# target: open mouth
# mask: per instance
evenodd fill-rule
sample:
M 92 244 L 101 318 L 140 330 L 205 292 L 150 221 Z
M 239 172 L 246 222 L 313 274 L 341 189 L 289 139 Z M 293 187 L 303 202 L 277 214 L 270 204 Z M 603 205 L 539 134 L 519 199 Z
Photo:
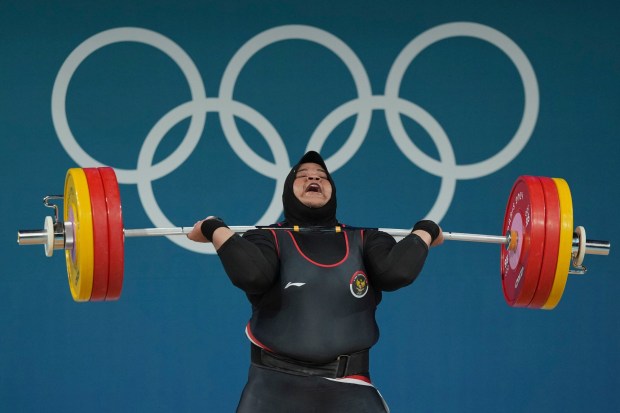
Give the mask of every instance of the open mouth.
M 306 187 L 306 192 L 309 192 L 322 193 L 321 186 L 315 183 L 312 183 Z

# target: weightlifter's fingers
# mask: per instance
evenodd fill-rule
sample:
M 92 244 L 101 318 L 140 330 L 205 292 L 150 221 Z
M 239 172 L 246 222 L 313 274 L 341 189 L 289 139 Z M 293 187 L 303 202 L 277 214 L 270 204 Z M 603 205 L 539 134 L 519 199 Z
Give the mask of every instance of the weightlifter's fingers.
M 187 234 L 187 238 L 193 241 L 198 242 L 205 243 L 209 243 L 209 242 L 202 232 L 201 228 L 202 222 L 205 220 L 200 220 L 195 223 L 191 231 Z

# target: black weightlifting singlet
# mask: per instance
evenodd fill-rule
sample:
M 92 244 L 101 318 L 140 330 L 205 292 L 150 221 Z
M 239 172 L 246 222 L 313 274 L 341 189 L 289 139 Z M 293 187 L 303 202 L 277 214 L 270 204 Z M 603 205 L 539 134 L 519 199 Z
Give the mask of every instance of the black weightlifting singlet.
M 280 277 L 260 299 L 254 302 L 252 318 L 248 326 L 248 335 L 255 344 L 268 350 L 294 359 L 319 363 L 331 361 L 340 355 L 347 354 L 369 348 L 377 342 L 379 333 L 375 318 L 377 296 L 365 272 L 363 260 L 363 231 L 348 231 L 338 234 L 325 235 L 343 237 L 346 243 L 346 254 L 335 262 L 319 263 L 310 259 L 300 248 L 296 238 L 307 243 L 309 235 L 284 231 L 272 231 L 276 239 L 280 263 Z M 322 238 L 311 234 L 313 242 Z

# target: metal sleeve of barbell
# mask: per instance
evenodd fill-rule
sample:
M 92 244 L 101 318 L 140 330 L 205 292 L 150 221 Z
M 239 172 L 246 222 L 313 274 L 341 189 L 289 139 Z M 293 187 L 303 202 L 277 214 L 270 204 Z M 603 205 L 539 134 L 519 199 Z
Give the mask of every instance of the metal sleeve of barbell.
M 594 255 L 609 255 L 611 246 L 609 241 L 594 240 L 590 239 L 586 239 L 585 246 L 585 254 Z M 578 237 L 573 237 L 573 251 L 577 250 L 579 245 L 579 241 Z

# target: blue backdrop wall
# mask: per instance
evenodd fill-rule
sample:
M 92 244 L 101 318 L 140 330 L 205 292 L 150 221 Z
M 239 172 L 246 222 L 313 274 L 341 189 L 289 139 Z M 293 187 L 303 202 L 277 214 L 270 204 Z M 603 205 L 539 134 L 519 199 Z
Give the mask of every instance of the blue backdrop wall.
M 247 372 L 249 348 L 243 330 L 251 310 L 243 294 L 229 283 L 216 256 L 181 239 L 154 238 L 126 240 L 125 285 L 119 302 L 77 304 L 71 300 L 62 253 L 46 258 L 41 247 L 20 247 L 15 243 L 16 229 L 41 228 L 47 211 L 41 203 L 43 195 L 61 193 L 68 167 L 110 165 L 118 172 L 126 228 L 184 226 L 213 213 L 235 226 L 278 221 L 282 176 L 306 149 L 322 150 L 338 184 L 340 220 L 356 225 L 405 228 L 426 216 L 440 221 L 444 230 L 500 234 L 507 199 L 515 177 L 524 174 L 564 177 L 571 187 L 576 221 L 595 239 L 611 239 L 620 232 L 617 216 L 620 89 L 620 7 L 613 1 L 340 1 L 336 2 L 264 1 L 41 2 L 4 0 L 0 5 L 0 103 L 2 190 L 0 337 L 0 411 L 21 412 L 234 411 Z M 618 255 L 587 257 L 588 275 L 570 277 L 561 303 L 552 311 L 513 309 L 505 304 L 499 277 L 499 247 L 450 242 L 432 251 L 421 277 L 409 288 L 386 294 L 378 312 L 382 335 L 373 352 L 372 377 L 394 412 L 620 412 L 620 343 Z

